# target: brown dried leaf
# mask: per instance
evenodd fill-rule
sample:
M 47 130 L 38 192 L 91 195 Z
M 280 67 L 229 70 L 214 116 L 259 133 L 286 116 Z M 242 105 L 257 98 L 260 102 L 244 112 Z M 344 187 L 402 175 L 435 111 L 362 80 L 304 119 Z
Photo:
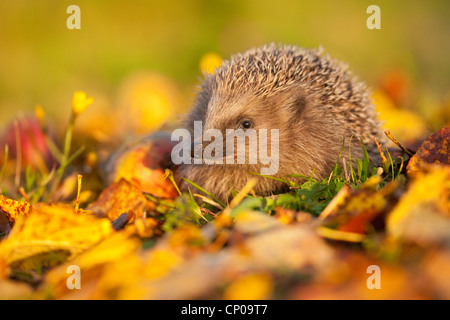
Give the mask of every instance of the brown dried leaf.
M 450 127 L 444 127 L 439 130 L 435 133 L 428 137 L 422 144 L 417 151 L 415 155 L 411 158 L 407 167 L 407 173 L 410 175 L 422 170 L 428 167 L 432 164 L 445 165 L 450 165 Z
M 97 200 L 89 205 L 87 209 L 92 211 L 96 215 L 100 217 L 108 217 L 109 219 L 114 220 L 124 213 L 127 213 L 130 221 L 136 218 L 144 216 L 145 211 L 152 209 L 153 205 L 150 201 L 148 201 L 142 191 L 133 184 L 122 178 L 117 182 L 113 183 L 102 192 Z

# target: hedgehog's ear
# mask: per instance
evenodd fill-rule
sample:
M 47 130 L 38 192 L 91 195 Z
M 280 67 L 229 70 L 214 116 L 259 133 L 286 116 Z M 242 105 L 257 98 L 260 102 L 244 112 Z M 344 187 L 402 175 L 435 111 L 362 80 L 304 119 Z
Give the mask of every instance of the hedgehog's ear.
M 291 115 L 292 115 L 291 119 L 295 121 L 296 119 L 300 119 L 308 105 L 309 102 L 307 97 L 305 93 L 300 91 L 301 92 L 296 92 L 291 98 L 289 102 L 289 110 Z

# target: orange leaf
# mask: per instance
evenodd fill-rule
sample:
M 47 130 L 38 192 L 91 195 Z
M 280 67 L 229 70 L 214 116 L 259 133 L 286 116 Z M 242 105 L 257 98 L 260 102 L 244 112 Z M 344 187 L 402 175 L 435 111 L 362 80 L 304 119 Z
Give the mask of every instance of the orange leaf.
M 130 221 L 138 217 L 143 217 L 146 210 L 151 210 L 152 206 L 152 202 L 148 201 L 140 189 L 133 184 L 122 178 L 117 182 L 112 184 L 102 192 L 97 200 L 89 205 L 87 209 L 93 211 L 98 217 L 107 217 L 112 220 L 117 219 L 122 213 L 127 213 Z
M 170 161 L 170 153 L 175 143 L 170 140 L 170 134 L 161 132 L 157 132 L 144 138 L 133 144 L 124 146 L 115 153 L 109 160 L 105 169 L 108 175 L 108 183 L 118 182 L 122 178 L 134 183 L 137 187 L 143 191 L 159 197 L 170 198 L 175 198 L 178 194 L 170 180 L 164 178 L 164 170 L 169 167 Z

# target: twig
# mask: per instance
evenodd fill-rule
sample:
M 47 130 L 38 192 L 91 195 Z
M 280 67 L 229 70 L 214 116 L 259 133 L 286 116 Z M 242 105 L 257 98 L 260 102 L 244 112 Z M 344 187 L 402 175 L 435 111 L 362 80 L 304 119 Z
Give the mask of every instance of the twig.
M 413 155 L 414 154 L 400 144 L 391 134 L 390 131 L 385 131 L 386 136 L 398 146 L 402 151 L 406 153 L 410 156 L 412 157 Z
M 20 187 L 19 189 L 19 193 L 22 195 L 26 202 L 30 203 L 30 201 L 26 194 L 26 193 L 23 187 Z
M 374 138 L 374 142 L 375 142 L 379 153 L 383 164 L 387 162 L 387 159 L 382 149 L 382 147 L 380 143 L 379 143 L 375 137 Z

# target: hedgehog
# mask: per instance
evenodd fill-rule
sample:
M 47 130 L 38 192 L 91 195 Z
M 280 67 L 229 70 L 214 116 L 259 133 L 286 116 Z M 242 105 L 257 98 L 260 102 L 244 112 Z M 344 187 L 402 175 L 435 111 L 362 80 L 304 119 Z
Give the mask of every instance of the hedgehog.
M 211 74 L 206 74 L 199 89 L 191 112 L 186 115 L 184 127 L 193 135 L 195 122 L 200 120 L 203 125 L 203 132 L 210 128 L 218 129 L 226 135 L 226 129 L 278 130 L 278 137 L 277 152 L 279 158 L 277 172 L 272 175 L 273 179 L 257 174 L 264 165 L 260 162 L 235 164 L 221 163 L 183 163 L 177 168 L 176 177 L 182 191 L 196 189 L 182 178 L 190 180 L 225 202 L 229 199 L 232 190 L 241 190 L 251 177 L 257 180 L 253 189 L 256 195 L 269 196 L 289 191 L 289 185 L 279 179 L 290 176 L 289 180 L 298 183 L 304 182 L 306 177 L 321 179 L 328 177 L 338 161 L 347 162 L 347 167 L 352 164 L 349 160 L 363 159 L 363 143 L 371 159 L 375 164 L 378 155 L 375 139 L 380 142 L 384 141 L 380 123 L 374 106 L 371 102 L 370 93 L 366 85 L 350 72 L 347 66 L 326 54 L 323 49 L 308 49 L 295 46 L 270 44 L 233 55 Z M 245 151 L 248 158 L 250 150 Z M 205 149 L 205 142 L 200 148 Z M 345 148 L 343 153 L 343 144 L 345 140 Z

